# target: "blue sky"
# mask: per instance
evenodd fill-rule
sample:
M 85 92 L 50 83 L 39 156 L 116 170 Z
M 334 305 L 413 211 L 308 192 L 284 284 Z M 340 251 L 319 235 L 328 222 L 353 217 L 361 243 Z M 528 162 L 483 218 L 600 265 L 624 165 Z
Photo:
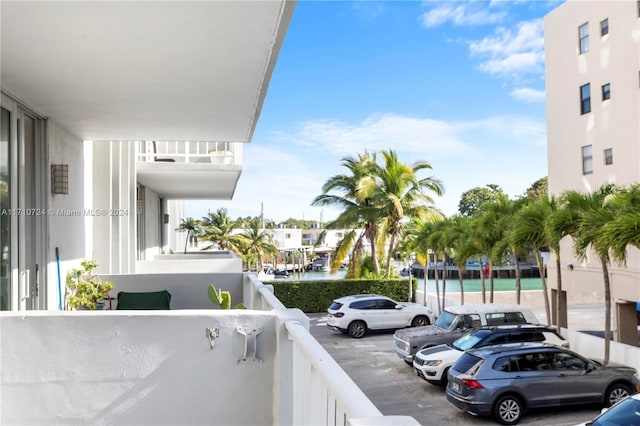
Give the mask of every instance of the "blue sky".
M 544 81 L 543 16 L 560 4 L 556 1 L 463 1 L 389 2 L 299 1 L 277 62 L 252 142 L 245 145 L 243 173 L 232 201 L 188 201 L 187 215 L 198 218 L 221 207 L 227 208 L 231 217 L 258 216 L 263 202 L 265 218 L 281 221 L 290 218 L 325 221 L 335 218 L 339 212 L 328 208 L 310 207 L 311 200 L 321 193 L 321 186 L 331 176 L 345 172 L 339 160 L 362 152 L 394 149 L 403 162 L 428 161 L 434 167 L 430 174 L 444 182 L 447 194 L 436 198 L 436 206 L 447 215 L 456 214 L 461 193 L 471 188 L 492 183 L 498 184 L 512 197 L 520 195 L 536 180 L 547 175 Z

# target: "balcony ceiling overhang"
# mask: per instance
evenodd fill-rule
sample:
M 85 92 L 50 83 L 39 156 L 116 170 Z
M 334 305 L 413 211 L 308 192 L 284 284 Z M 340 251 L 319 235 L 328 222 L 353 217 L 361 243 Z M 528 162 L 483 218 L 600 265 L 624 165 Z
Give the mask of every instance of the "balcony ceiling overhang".
M 241 173 L 242 166 L 236 165 L 217 166 L 215 171 L 208 165 L 165 163 L 138 163 L 137 178 L 138 182 L 154 190 L 161 199 L 178 199 L 190 200 L 201 199 L 232 200 Z
M 294 9 L 295 1 L 271 0 L 263 1 L 0 1 L 0 72 L 2 90 L 41 114 L 52 119 L 84 140 L 214 140 L 243 142 L 250 141 L 261 109 L 274 66 Z

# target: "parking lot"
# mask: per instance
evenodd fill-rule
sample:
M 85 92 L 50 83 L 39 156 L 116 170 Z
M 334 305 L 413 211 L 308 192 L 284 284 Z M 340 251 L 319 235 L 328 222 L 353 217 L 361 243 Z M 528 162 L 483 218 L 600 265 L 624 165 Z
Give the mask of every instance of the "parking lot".
M 326 326 L 326 313 L 309 314 L 311 333 L 347 373 L 384 415 L 404 415 L 413 416 L 421 425 L 483 425 L 496 424 L 492 419 L 473 417 L 457 409 L 446 400 L 444 389 L 434 386 L 415 376 L 411 368 L 400 359 L 393 350 L 393 332 L 382 332 L 368 335 L 361 339 L 353 339 L 345 335 L 331 331 Z M 594 406 L 538 410 L 527 413 L 519 424 L 548 426 L 573 425 L 592 419 L 600 412 L 600 407 Z

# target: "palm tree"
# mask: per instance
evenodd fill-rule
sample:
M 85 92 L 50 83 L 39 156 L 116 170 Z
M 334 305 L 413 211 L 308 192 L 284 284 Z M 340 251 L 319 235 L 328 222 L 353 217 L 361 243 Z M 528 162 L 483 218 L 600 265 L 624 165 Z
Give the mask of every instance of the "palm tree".
M 201 230 L 198 221 L 190 217 L 186 219 L 181 219 L 181 222 L 177 231 L 183 232 L 187 231 L 187 235 L 185 241 L 184 253 L 187 254 L 187 246 L 191 236 L 197 236 Z
M 424 265 L 424 277 L 423 275 L 425 293 L 424 297 L 426 307 L 430 251 L 431 251 L 430 240 L 430 235 L 432 234 L 434 226 L 434 222 L 428 219 L 416 218 L 409 223 L 406 230 L 406 234 L 405 238 L 408 249 L 416 253 L 416 259 Z M 438 288 L 436 286 L 437 298 L 437 304 L 440 305 Z
M 604 231 L 607 245 L 611 248 L 612 258 L 620 264 L 626 264 L 627 252 L 627 246 L 633 246 L 640 249 L 640 185 L 636 184 L 618 191 L 608 205 L 617 212 Z
M 451 243 L 451 251 L 450 255 L 452 259 L 458 267 L 458 277 L 460 288 L 461 297 L 460 302 L 464 306 L 464 280 L 463 275 L 466 270 L 466 261 L 474 255 L 474 249 L 473 244 L 470 244 L 467 235 L 469 235 L 469 218 L 461 215 L 456 215 L 446 220 L 450 223 L 447 227 L 448 238 Z
M 549 208 L 547 200 L 537 200 L 528 204 L 520 210 L 516 216 L 516 221 L 517 225 L 511 230 L 512 233 L 510 237 L 514 243 L 518 246 L 526 247 L 534 253 L 539 272 L 543 290 L 543 294 L 547 324 L 551 324 L 550 317 L 550 310 L 547 285 L 544 270 L 544 266 L 541 255 L 541 250 L 548 246 L 547 236 L 544 230 L 544 225 L 549 215 Z
M 562 304 L 563 304 L 562 297 L 563 288 L 562 283 L 560 241 L 564 238 L 570 235 L 574 242 L 578 231 L 578 220 L 577 213 L 567 206 L 562 197 L 558 198 L 552 196 L 547 199 L 549 210 L 549 215 L 545 224 L 545 231 L 551 249 L 555 254 L 556 278 L 557 282 L 556 303 L 555 313 L 556 319 L 556 325 L 558 328 L 562 325 L 560 317 Z
M 259 271 L 262 264 L 263 259 L 271 257 L 276 257 L 279 253 L 278 249 L 272 238 L 261 226 L 261 222 L 259 218 L 251 218 L 248 222 L 244 232 L 238 236 L 239 244 L 242 255 L 248 266 L 255 261 L 256 271 Z
M 519 258 L 523 251 L 523 248 L 514 243 L 510 236 L 509 230 L 517 225 L 516 218 L 516 214 L 528 200 L 524 198 L 513 200 L 509 199 L 507 195 L 501 195 L 493 202 L 487 205 L 487 208 L 496 219 L 496 224 L 497 240 L 493 252 L 493 258 L 500 259 L 506 253 L 512 258 L 514 263 L 516 303 L 520 305 L 521 297 L 521 271 Z
M 351 267 L 355 268 L 364 237 L 369 241 L 371 248 L 371 254 L 376 274 L 380 273 L 376 247 L 379 218 L 371 197 L 372 190 L 375 185 L 375 178 L 373 174 L 376 167 L 376 154 L 366 152 L 355 157 L 343 157 L 340 164 L 348 169 L 349 173 L 330 177 L 322 188 L 323 192 L 312 201 L 313 206 L 331 206 L 341 208 L 342 212 L 336 219 L 327 225 L 328 228 L 353 229 L 364 229 L 364 232 L 356 236 L 355 232 L 346 233 L 347 240 L 341 242 L 341 253 L 347 253 L 351 247 Z M 348 272 L 355 275 L 356 270 Z M 339 194 L 331 193 L 338 190 Z
M 610 254 L 610 241 L 607 235 L 608 224 L 614 220 L 616 209 L 608 203 L 617 190 L 614 184 L 605 184 L 591 194 L 584 194 L 573 191 L 565 192 L 565 199 L 568 203 L 568 207 L 578 213 L 579 218 L 577 235 L 575 240 L 574 249 L 578 257 L 584 261 L 587 257 L 589 247 L 595 252 L 601 262 L 604 284 L 605 312 L 605 333 L 604 364 L 608 364 L 610 352 L 611 326 L 611 286 L 609 274 Z
M 225 208 L 220 208 L 214 213 L 210 213 L 201 219 L 202 233 L 202 239 L 212 242 L 212 244 L 202 250 L 210 250 L 215 244 L 220 251 L 229 249 L 238 252 L 240 243 L 238 236 L 233 234 L 234 223 L 229 216 Z
M 386 259 L 386 278 L 390 276 L 391 261 L 396 245 L 396 241 L 403 231 L 405 218 L 425 217 L 429 214 L 441 214 L 433 205 L 434 201 L 427 191 L 432 192 L 437 195 L 442 195 L 444 191 L 442 183 L 434 177 L 418 178 L 417 173 L 423 170 L 429 170 L 433 167 L 426 161 L 418 161 L 411 165 L 407 165 L 400 162 L 397 155 L 393 150 L 381 152 L 384 164 L 375 168 L 375 184 L 372 188 L 372 198 L 378 218 L 383 218 L 385 231 L 389 237 L 389 244 Z

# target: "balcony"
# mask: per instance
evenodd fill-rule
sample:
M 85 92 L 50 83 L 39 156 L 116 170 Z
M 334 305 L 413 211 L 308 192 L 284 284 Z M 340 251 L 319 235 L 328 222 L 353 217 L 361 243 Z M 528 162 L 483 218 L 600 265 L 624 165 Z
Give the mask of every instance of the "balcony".
M 231 199 L 235 189 L 242 170 L 242 143 L 228 142 L 196 141 L 138 141 L 136 151 L 136 169 L 137 181 L 158 193 L 161 198 L 170 199 Z
M 135 424 L 314 425 L 418 425 L 414 418 L 403 416 L 383 416 L 309 332 L 308 318 L 298 309 L 286 309 L 273 294 L 273 288 L 260 282 L 254 274 L 232 273 L 112 275 L 104 277 L 116 283 L 115 292 L 122 290 L 150 291 L 167 288 L 173 295 L 171 311 L 138 311 L 0 312 L 0 325 L 2 329 L 1 361 L 0 424 Z M 243 301 L 249 310 L 214 311 L 205 293 L 209 282 L 231 291 L 233 302 Z

